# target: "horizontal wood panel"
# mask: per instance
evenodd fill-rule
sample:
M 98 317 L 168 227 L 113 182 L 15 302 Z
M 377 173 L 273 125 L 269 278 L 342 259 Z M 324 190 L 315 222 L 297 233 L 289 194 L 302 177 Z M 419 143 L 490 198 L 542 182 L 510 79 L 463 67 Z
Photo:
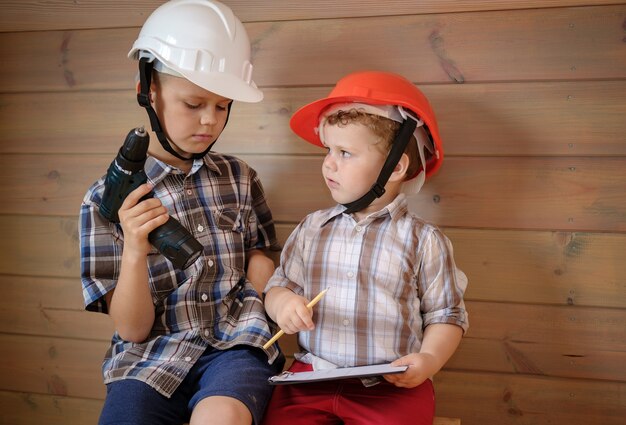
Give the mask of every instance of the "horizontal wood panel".
M 452 369 L 529 374 L 560 377 L 598 379 L 617 381 L 626 381 L 626 317 L 623 309 L 612 309 L 553 306 L 467 301 L 467 308 L 469 312 L 470 328 L 459 349 L 445 367 Z
M 610 309 L 575 307 L 541 306 L 537 305 L 467 301 L 467 306 L 470 316 L 470 330 L 447 367 L 453 369 L 530 374 L 602 380 L 626 380 L 626 319 L 622 309 Z M 47 295 L 59 287 L 59 292 L 67 292 L 68 282 L 61 280 L 34 279 L 1 277 L 0 283 L 10 296 L 0 303 L 0 332 L 44 337 L 42 344 L 49 344 L 48 338 L 65 338 L 95 340 L 108 343 L 113 331 L 112 323 L 106 315 L 85 312 L 72 301 L 65 308 L 53 300 L 54 307 L 47 307 Z M 281 339 L 279 343 L 286 354 L 290 356 L 298 349 L 295 336 L 291 335 Z M 24 287 L 23 295 L 15 290 L 20 283 Z M 97 361 L 87 356 L 82 362 L 88 363 Z M 35 293 L 35 287 L 39 281 L 39 297 Z M 76 281 L 75 294 L 81 290 Z
M 621 94 L 626 91 L 626 81 L 604 81 L 443 85 L 429 85 L 420 87 L 430 100 L 436 113 L 446 156 L 467 155 L 509 155 L 532 156 L 542 155 L 595 156 L 626 155 L 626 99 Z M 137 105 L 133 90 L 105 92 L 24 93 L 0 95 L 0 121 L 4 130 L 0 136 L 0 153 L 107 153 L 113 155 L 119 148 L 129 128 L 143 125 L 149 128 L 147 113 Z M 289 128 L 289 118 L 302 105 L 327 95 L 332 88 L 266 89 L 264 102 L 256 104 L 236 103 L 229 122 L 215 149 L 221 152 L 245 154 L 321 154 L 321 149 L 300 140 Z
M 440 13 L 489 10 L 502 10 L 551 7 L 586 6 L 590 5 L 619 4 L 620 0 L 510 0 L 506 1 L 440 0 L 423 1 L 389 0 L 382 2 L 374 0 L 345 0 L 339 3 L 331 0 L 321 0 L 314 2 L 304 2 L 296 0 L 274 0 L 270 2 L 258 2 L 246 0 L 223 0 L 243 22 L 275 20 L 321 19 L 328 18 Z M 0 31 L 62 30 L 68 28 L 89 28 L 141 26 L 148 15 L 164 1 L 160 0 L 135 0 L 131 3 L 117 0 L 91 0 L 71 3 L 61 0 L 43 2 L 34 0 L 4 1 L 4 4 L 10 3 L 10 7 L 5 7 L 0 18 Z
M 437 401 L 436 414 L 461 418 L 461 425 L 483 425 L 487 423 L 503 425 L 542 425 L 565 424 L 588 425 L 588 424 L 621 425 L 626 412 L 626 399 L 622 396 L 626 391 L 626 384 L 622 382 L 597 382 L 586 380 L 577 380 L 546 378 L 505 374 L 495 374 L 448 371 L 442 371 L 434 377 Z
M 584 347 L 594 347 L 612 351 L 626 351 L 626 317 L 623 313 L 624 308 L 610 308 L 525 304 L 516 303 L 512 300 L 508 302 L 493 302 L 477 301 L 471 297 L 466 297 L 471 325 L 467 337 L 475 339 L 522 343 L 557 344 Z M 10 333 L 18 329 L 22 333 L 31 335 L 62 336 L 86 339 L 92 338 L 109 340 L 111 329 L 107 316 L 102 314 L 84 313 L 79 279 L 57 279 L 0 275 L 0 286 L 9 295 L 0 301 L 0 332 Z M 28 320 L 11 318 L 14 309 L 26 312 L 33 317 Z M 78 318 L 86 323 L 78 325 L 68 320 L 57 320 L 63 316 Z M 612 295 L 617 298 L 623 298 L 624 289 L 617 289 Z M 288 352 L 295 350 L 296 345 L 294 341 L 287 343 Z M 470 280 L 470 288 L 481 283 Z M 543 283 L 544 287 L 549 287 L 549 283 Z M 83 330 L 93 328 L 92 332 Z M 22 324 L 17 326 L 19 320 Z
M 91 339 L 102 341 L 110 341 L 114 328 L 113 323 L 108 315 L 83 311 L 47 309 L 43 308 L 27 308 L 10 305 L 0 309 L 0 315 L 5 321 L 0 327 L 3 332 L 28 335 L 52 335 L 57 337 Z M 76 292 L 80 292 L 80 282 L 77 282 Z
M 481 81 L 615 79 L 626 77 L 626 57 L 624 51 L 622 22 L 626 13 L 626 5 L 577 8 L 538 9 L 435 15 L 422 15 L 326 20 L 250 23 L 246 25 L 253 45 L 256 83 L 262 87 L 275 86 L 331 85 L 348 72 L 362 69 L 381 68 L 402 74 L 411 80 L 422 83 L 477 82 Z M 45 91 L 134 88 L 135 64 L 125 57 L 138 33 L 137 28 L 0 33 L 0 55 L 6 60 L 0 71 L 0 92 L 36 92 Z M 394 28 L 393 43 L 390 43 L 389 28 Z M 381 63 L 381 58 L 395 58 L 392 62 Z
M 626 308 L 626 249 L 626 234 L 568 232 L 477 231 L 462 229 L 443 229 L 453 242 L 457 264 L 467 275 L 470 283 L 466 295 L 469 299 L 482 300 L 593 306 Z
M 4 237 L 0 239 L 0 250 L 3 254 L 0 258 L 0 267 L 2 274 L 24 276 L 69 277 L 79 282 L 80 272 L 77 219 L 74 217 L 70 218 L 26 216 L 0 216 L 0 231 L 4 232 Z M 11 277 L 7 277 L 6 282 L 12 282 Z M 19 288 L 14 292 L 21 293 Z M 35 285 L 40 285 L 39 281 Z
M 560 344 L 544 344 L 510 341 L 500 341 L 465 338 L 446 366 L 448 370 L 467 370 L 488 372 L 515 373 L 544 376 L 615 381 L 626 381 L 626 353 L 606 350 L 600 347 Z
M 603 424 L 620 424 L 626 408 L 626 403 L 621 395 L 626 391 L 624 383 L 600 381 L 549 378 L 507 374 L 496 374 L 472 372 L 441 371 L 435 378 L 435 386 L 437 393 L 437 414 L 450 417 L 460 417 L 463 424 L 484 424 L 487 417 L 490 422 L 502 424 L 522 424 L 524 419 L 532 418 L 534 424 L 574 423 L 593 423 L 594 418 L 603 417 Z M 78 377 L 78 372 L 68 365 L 63 367 L 63 374 L 52 379 L 45 376 L 45 372 L 25 376 L 11 389 L 18 392 L 61 395 L 59 390 L 69 396 L 100 399 L 104 396 L 104 388 L 97 373 L 83 373 L 84 381 L 79 385 L 65 379 Z M 66 350 L 79 347 L 64 347 L 59 345 L 53 348 L 58 362 L 67 356 Z M 0 375 L 0 387 L 5 388 L 9 376 L 4 369 Z M 2 347 L 15 343 L 24 338 L 2 338 Z M 89 355 L 91 343 L 83 343 L 79 349 Z M 37 355 L 33 356 L 30 350 L 28 358 L 41 361 Z M 38 369 L 43 370 L 49 367 L 46 360 Z M 49 379 L 53 380 L 49 388 L 45 382 Z M 18 343 L 18 348 L 27 348 Z M 74 393 L 78 390 L 84 390 L 79 394 Z
M 2 377 L 0 379 L 0 389 L 7 390 L 99 398 L 103 396 L 100 366 L 109 344 L 108 340 L 85 340 L 39 336 L 0 334 L 3 347 L 0 351 Z M 623 381 L 626 374 L 625 352 L 611 351 L 610 347 L 584 346 L 584 340 L 573 344 L 488 340 L 468 337 L 463 340 L 459 349 L 444 369 L 448 371 L 463 370 L 574 379 L 580 378 L 596 381 Z M 289 338 L 279 342 L 289 356 L 293 353 Z M 21 376 L 20 382 L 13 381 L 16 376 Z
M 0 288 L 9 295 L 5 301 L 0 300 L 0 307 L 5 308 L 11 306 L 27 309 L 83 311 L 83 300 L 80 280 L 79 276 L 64 278 L 57 278 L 45 276 L 21 275 L 6 275 L 0 274 Z M 54 225 L 54 219 L 42 218 L 49 225 Z M 62 246 L 66 241 L 58 237 L 57 242 L 58 246 Z M 78 250 L 70 249 L 74 254 L 78 257 Z
M 470 313 L 470 329 L 466 337 L 504 342 L 554 344 L 596 348 L 611 351 L 626 351 L 626 317 L 623 313 L 625 307 L 617 308 L 606 308 L 577 306 L 526 304 L 516 303 L 514 299 L 505 302 L 502 296 L 499 302 L 478 301 L 471 297 L 466 297 L 467 308 Z M 80 280 L 6 276 L 0 275 L 0 285 L 9 296 L 0 302 L 0 332 L 10 333 L 17 327 L 22 332 L 30 335 L 63 336 L 86 339 L 92 338 L 110 340 L 111 327 L 106 315 L 83 312 Z M 10 319 L 14 309 L 31 312 L 32 319 Z M 72 326 L 70 320 L 62 319 L 63 315 L 67 317 L 79 318 L 86 323 Z M 624 289 L 612 293 L 615 298 L 623 298 Z M 288 342 L 289 353 L 296 349 L 296 342 Z M 469 288 L 480 284 L 480 280 L 470 281 Z M 549 287 L 550 283 L 543 283 L 543 287 Z M 94 328 L 91 333 L 84 329 Z M 21 325 L 15 325 L 20 320 Z
M 0 409 L 2 413 L 0 420 L 0 425 L 29 425 L 36 424 L 59 425 L 82 425 L 97 424 L 99 416 L 103 403 L 103 399 L 94 399 L 75 397 L 56 396 L 29 393 L 6 391 L 0 391 Z
M 72 279 L 63 279 L 43 277 L 0 275 L 0 288 L 8 294 L 6 302 L 0 300 L 0 321 L 4 322 L 0 327 L 0 332 L 17 334 L 36 335 L 83 339 L 93 339 L 109 342 L 114 329 L 111 319 L 106 314 L 94 314 L 83 309 L 82 287 L 79 277 Z M 78 250 L 74 253 L 78 257 Z
M 457 264 L 467 275 L 470 282 L 465 299 L 476 300 L 620 308 L 626 308 L 626 250 L 626 234 L 480 230 L 444 228 L 445 233 L 452 239 Z M 0 241 L 0 251 L 5 253 L 0 259 L 0 274 L 0 285 L 11 292 L 11 299 L 32 301 L 43 288 L 54 292 L 39 300 L 43 308 L 65 308 L 82 309 L 82 298 L 79 293 L 79 259 L 76 218 L 25 216 L 0 216 L 0 228 L 5 236 Z M 280 241 L 284 242 L 295 225 L 279 224 L 277 228 Z M 67 278 L 58 280 L 49 277 Z M 61 294 L 61 299 L 52 296 Z
M 0 334 L 0 389 L 22 392 L 93 398 L 104 398 L 105 392 L 105 387 L 102 381 L 101 368 L 102 361 L 110 342 L 102 341 Z
M 626 235 L 602 233 L 483 230 L 444 228 L 444 232 L 452 240 L 456 264 L 468 277 L 469 283 L 465 296 L 467 300 L 499 301 L 517 303 L 525 303 L 626 308 L 626 249 Z M 285 241 L 293 229 L 293 225 L 279 224 L 277 228 L 278 240 Z
M 447 159 L 442 168 L 409 203 L 414 210 L 427 220 L 444 227 L 460 227 L 610 231 L 626 231 L 626 199 L 623 195 L 626 179 L 626 158 L 475 158 L 453 157 Z M 108 155 L 5 155 L 0 158 L 0 177 L 4 183 L 0 190 L 4 202 L 0 206 L 0 213 L 5 214 L 76 216 L 86 188 L 105 171 L 113 157 Z M 321 178 L 321 157 L 278 157 L 242 155 L 258 172 L 264 185 L 275 219 L 280 222 L 298 222 L 309 212 L 332 205 L 332 200 Z
M 308 85 L 332 83 L 353 70 L 380 68 L 397 72 L 416 82 L 460 83 L 464 82 L 528 80 L 575 80 L 593 78 L 623 78 L 626 74 L 622 24 L 626 13 L 626 5 L 582 8 L 569 8 L 394 17 L 250 24 L 249 31 L 256 54 L 254 61 L 255 67 L 281 85 Z M 259 81 L 261 85 L 274 85 L 261 77 Z M 263 53 L 278 48 L 274 55 Z M 394 58 L 383 63 L 382 58 Z M 393 27 L 393 35 L 388 31 Z

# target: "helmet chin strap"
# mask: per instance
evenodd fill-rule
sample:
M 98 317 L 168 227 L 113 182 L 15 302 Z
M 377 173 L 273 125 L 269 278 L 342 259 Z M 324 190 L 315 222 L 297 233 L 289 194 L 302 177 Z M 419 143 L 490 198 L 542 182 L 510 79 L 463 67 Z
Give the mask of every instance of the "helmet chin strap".
M 401 158 L 411 137 L 416 129 L 417 123 L 411 116 L 407 116 L 403 122 L 395 137 L 392 147 L 377 179 L 368 192 L 358 199 L 349 203 L 343 204 L 347 209 L 343 212 L 349 214 L 360 211 L 368 206 L 377 198 L 381 197 L 385 192 L 384 187 Z
M 211 149 L 217 140 L 210 144 L 208 148 L 202 153 L 193 154 L 190 158 L 182 157 L 172 146 L 173 142 L 169 141 L 163 130 L 158 117 L 154 109 L 151 104 L 149 94 L 151 84 L 153 68 L 153 61 L 145 57 L 140 57 L 139 63 L 140 93 L 137 94 L 137 100 L 140 106 L 145 108 L 149 117 L 152 129 L 163 148 L 169 153 L 179 159 L 186 161 L 190 159 L 196 159 L 204 157 Z M 228 120 L 231 110 L 232 102 L 229 102 L 227 117 L 224 126 L 224 128 Z

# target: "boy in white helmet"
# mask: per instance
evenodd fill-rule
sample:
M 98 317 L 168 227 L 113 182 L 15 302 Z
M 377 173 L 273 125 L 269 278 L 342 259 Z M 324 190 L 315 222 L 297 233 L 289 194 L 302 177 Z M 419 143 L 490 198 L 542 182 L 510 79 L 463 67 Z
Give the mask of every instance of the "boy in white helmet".
M 157 8 L 145 23 L 128 56 L 139 60 L 138 102 L 148 111 L 153 132 L 144 169 L 149 181 L 129 194 L 119 210 L 119 224 L 110 223 L 99 212 L 104 190 L 103 178 L 96 182 L 86 194 L 80 212 L 81 277 L 86 310 L 108 313 L 115 323 L 115 334 L 102 366 L 107 395 L 99 424 L 250 424 L 259 422 L 271 394 L 265 380 L 282 369 L 284 358 L 277 348 L 261 349 L 272 333 L 259 294 L 275 267 L 262 250 L 278 248 L 271 214 L 256 172 L 239 159 L 209 151 L 226 124 L 233 101 L 258 102 L 264 97 L 251 79 L 250 44 L 245 29 L 229 8 L 219 2 L 206 0 L 172 0 Z M 148 234 L 168 220 L 171 214 L 203 245 L 202 255 L 185 269 L 177 268 L 148 242 Z M 153 198 L 142 199 L 152 190 Z
M 404 192 L 416 193 L 426 178 L 434 173 L 441 163 L 443 153 L 434 114 L 425 96 L 409 81 L 395 74 L 370 71 L 353 73 L 340 80 L 328 96 L 303 107 L 294 114 L 290 124 L 295 133 L 309 142 L 328 149 L 322 168 L 322 174 L 337 206 L 308 215 L 291 234 L 282 252 L 280 265 L 266 287 L 265 303 L 268 314 L 288 334 L 297 333 L 301 350 L 291 368 L 291 372 L 390 363 L 395 366 L 408 365 L 406 372 L 370 379 L 346 379 L 276 387 L 265 416 L 264 425 L 351 423 L 355 425 L 432 424 L 434 413 L 434 394 L 431 380 L 454 352 L 469 324 L 463 298 L 468 279 L 455 265 L 450 241 L 439 230 L 408 211 Z M 325 288 L 331 288 L 314 308 L 307 308 L 308 301 Z

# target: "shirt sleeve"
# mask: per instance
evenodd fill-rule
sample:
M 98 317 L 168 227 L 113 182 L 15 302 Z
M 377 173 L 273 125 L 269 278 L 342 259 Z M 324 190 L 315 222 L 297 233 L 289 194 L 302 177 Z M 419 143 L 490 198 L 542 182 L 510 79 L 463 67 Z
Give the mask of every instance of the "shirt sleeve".
M 418 276 L 418 288 L 424 327 L 435 323 L 452 324 L 462 327 L 464 334 L 469 328 L 468 316 L 464 302 L 463 297 L 468 281 L 466 276 L 455 264 L 452 245 L 448 238 L 437 228 L 433 228 L 426 236 L 420 245 L 422 253 Z
M 108 313 L 108 309 L 105 301 L 104 295 L 114 288 L 118 279 L 123 244 L 121 238 L 121 233 L 114 224 L 105 219 L 99 212 L 99 207 L 102 190 L 102 182 L 98 181 L 87 193 L 80 208 L 79 219 L 79 234 L 80 256 L 81 279 L 85 309 L 89 311 Z
M 270 249 L 277 252 L 281 247 L 277 239 L 274 223 L 270 208 L 267 203 L 265 193 L 259 178 L 254 170 L 250 169 L 251 186 L 250 190 L 252 211 L 248 220 L 246 239 L 246 249 Z
M 280 262 L 273 275 L 267 283 L 264 293 L 273 287 L 285 287 L 300 295 L 304 294 L 303 284 L 304 282 L 304 262 L 302 252 L 302 244 L 303 242 L 302 235 L 306 219 L 295 228 L 286 241 L 281 253 Z

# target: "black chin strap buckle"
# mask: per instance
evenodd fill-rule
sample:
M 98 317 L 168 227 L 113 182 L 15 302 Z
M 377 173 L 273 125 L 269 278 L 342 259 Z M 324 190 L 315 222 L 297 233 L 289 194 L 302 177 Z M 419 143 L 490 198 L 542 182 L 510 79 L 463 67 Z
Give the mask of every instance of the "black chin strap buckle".
M 370 190 L 374 193 L 376 198 L 378 198 L 382 196 L 385 192 L 385 189 L 383 185 L 382 185 L 378 182 L 376 182 L 371 188 Z
M 149 94 L 145 93 L 138 93 L 137 96 L 137 101 L 140 106 L 146 108 L 150 106 L 150 99 Z

